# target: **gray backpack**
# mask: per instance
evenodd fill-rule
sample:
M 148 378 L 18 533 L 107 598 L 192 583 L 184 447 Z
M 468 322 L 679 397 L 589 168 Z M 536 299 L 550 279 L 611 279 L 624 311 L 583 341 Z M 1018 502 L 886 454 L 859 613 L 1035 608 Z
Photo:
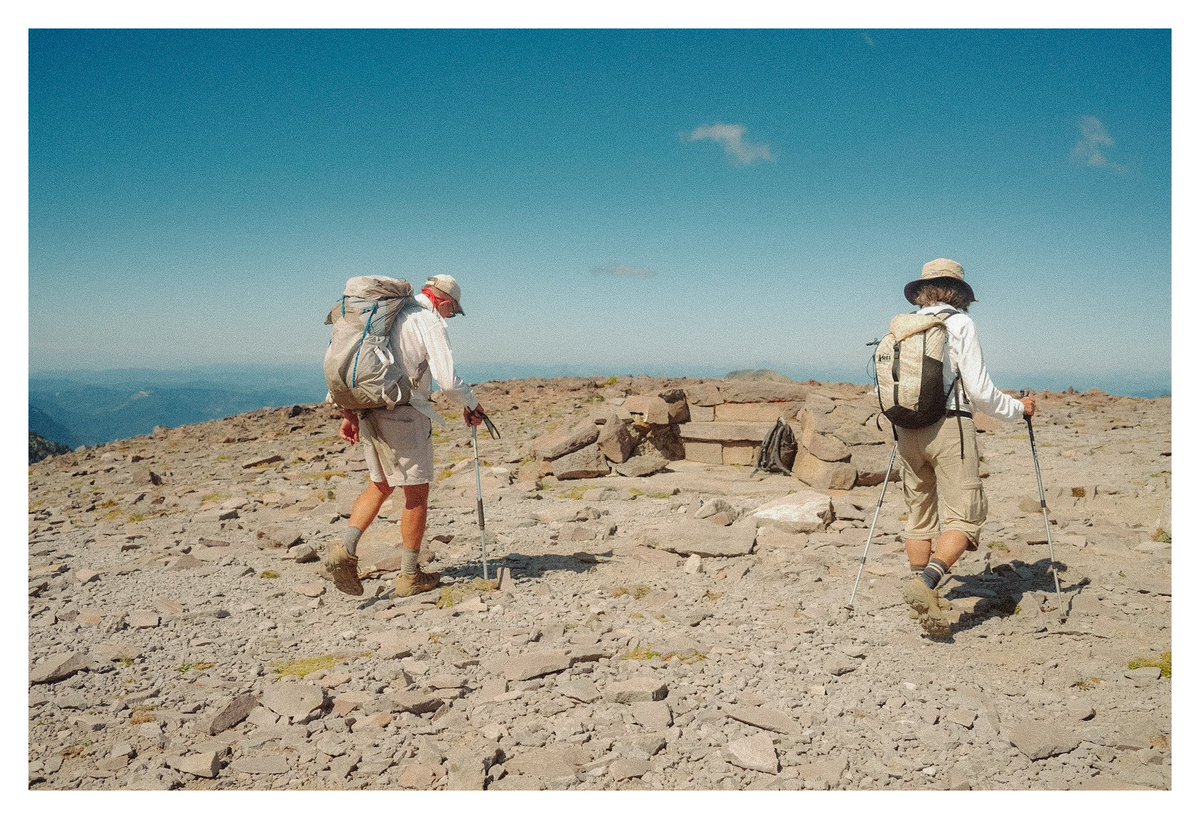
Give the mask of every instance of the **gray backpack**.
M 380 276 L 361 276 L 348 279 L 343 295 L 326 317 L 325 323 L 332 326 L 332 337 L 324 358 L 324 372 L 332 401 L 343 409 L 358 410 L 397 406 L 410 403 L 412 385 L 402 363 L 394 359 L 390 346 L 390 335 L 398 313 L 413 300 L 413 288 L 407 281 Z
M 791 475 L 798 451 L 798 446 L 792 427 L 781 417 L 768 433 L 761 444 L 757 461 L 752 476 L 760 471 L 782 473 Z
M 943 363 L 947 355 L 947 332 L 943 317 L 959 312 L 950 307 L 933 314 L 910 313 L 897 316 L 891 321 L 888 332 L 877 345 L 873 359 L 877 395 L 883 415 L 897 427 L 911 429 L 925 427 L 945 417 L 948 394 L 943 381 Z M 958 382 L 957 372 L 949 390 L 954 390 Z

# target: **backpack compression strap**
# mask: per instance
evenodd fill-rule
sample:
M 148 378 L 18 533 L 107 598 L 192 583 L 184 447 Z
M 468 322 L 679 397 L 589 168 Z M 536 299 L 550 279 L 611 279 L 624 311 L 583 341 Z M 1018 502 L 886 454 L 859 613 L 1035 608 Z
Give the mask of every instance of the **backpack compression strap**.
M 959 395 L 962 389 L 960 372 L 955 368 L 955 375 L 951 385 L 951 392 L 953 393 L 955 402 L 955 417 L 957 422 L 960 440 L 960 460 L 965 460 L 965 442 L 962 424 L 962 410 Z M 960 313 L 959 310 L 952 308 L 947 308 L 934 314 L 938 317 Z

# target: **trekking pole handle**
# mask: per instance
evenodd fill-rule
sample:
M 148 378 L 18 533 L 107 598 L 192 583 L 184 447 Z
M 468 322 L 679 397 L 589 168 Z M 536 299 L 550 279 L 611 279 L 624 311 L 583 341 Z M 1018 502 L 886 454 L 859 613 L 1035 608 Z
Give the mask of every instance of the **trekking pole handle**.
M 482 419 L 493 439 L 498 439 L 501 437 L 499 431 L 491 420 L 486 414 L 482 414 Z

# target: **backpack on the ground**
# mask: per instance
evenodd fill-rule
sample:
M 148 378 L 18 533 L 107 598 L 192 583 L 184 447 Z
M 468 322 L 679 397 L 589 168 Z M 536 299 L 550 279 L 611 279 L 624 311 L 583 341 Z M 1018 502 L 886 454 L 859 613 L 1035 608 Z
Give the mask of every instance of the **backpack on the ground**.
M 944 386 L 943 363 L 948 353 L 947 342 L 948 334 L 943 317 L 959 312 L 950 307 L 933 314 L 913 313 L 899 315 L 892 319 L 888 333 L 877 344 L 872 360 L 877 394 L 882 413 L 895 426 L 908 429 L 924 428 L 945 416 L 947 398 L 957 385 L 959 378 L 957 372 L 949 390 Z
M 326 317 L 325 323 L 332 326 L 332 337 L 324 358 L 324 372 L 332 401 L 344 409 L 359 410 L 395 406 L 410 403 L 411 384 L 401 362 L 395 360 L 390 348 L 390 336 L 397 314 L 413 300 L 413 288 L 407 281 L 380 276 L 361 276 L 348 279 L 343 295 Z
M 790 475 L 798 452 L 798 446 L 791 426 L 784 419 L 780 418 L 762 441 L 754 474 L 760 471 L 785 473 Z

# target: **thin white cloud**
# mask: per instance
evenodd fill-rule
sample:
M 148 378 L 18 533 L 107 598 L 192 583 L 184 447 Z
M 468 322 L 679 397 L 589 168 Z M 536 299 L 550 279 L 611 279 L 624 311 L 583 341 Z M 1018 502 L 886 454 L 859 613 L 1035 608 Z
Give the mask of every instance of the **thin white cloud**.
M 875 47 L 875 42 L 873 38 L 870 33 L 863 32 L 862 39 L 868 47 L 873 48 Z
M 638 278 L 651 278 L 656 275 L 654 271 L 647 268 L 634 266 L 623 264 L 613 264 L 607 266 L 592 268 L 592 274 L 600 276 L 606 276 L 625 279 Z
M 774 161 L 775 157 L 769 145 L 750 142 L 745 139 L 746 127 L 742 125 L 719 123 L 698 127 L 685 137 L 685 141 L 692 142 L 708 140 L 716 142 L 723 146 L 726 154 L 735 165 L 748 165 L 760 160 Z
M 1080 138 L 1074 147 L 1072 154 L 1073 159 L 1090 167 L 1105 169 L 1117 173 L 1122 173 L 1128 170 L 1125 166 L 1112 161 L 1107 155 L 1107 151 L 1115 146 L 1115 141 L 1109 134 L 1105 126 L 1096 116 L 1085 116 L 1079 120 Z

